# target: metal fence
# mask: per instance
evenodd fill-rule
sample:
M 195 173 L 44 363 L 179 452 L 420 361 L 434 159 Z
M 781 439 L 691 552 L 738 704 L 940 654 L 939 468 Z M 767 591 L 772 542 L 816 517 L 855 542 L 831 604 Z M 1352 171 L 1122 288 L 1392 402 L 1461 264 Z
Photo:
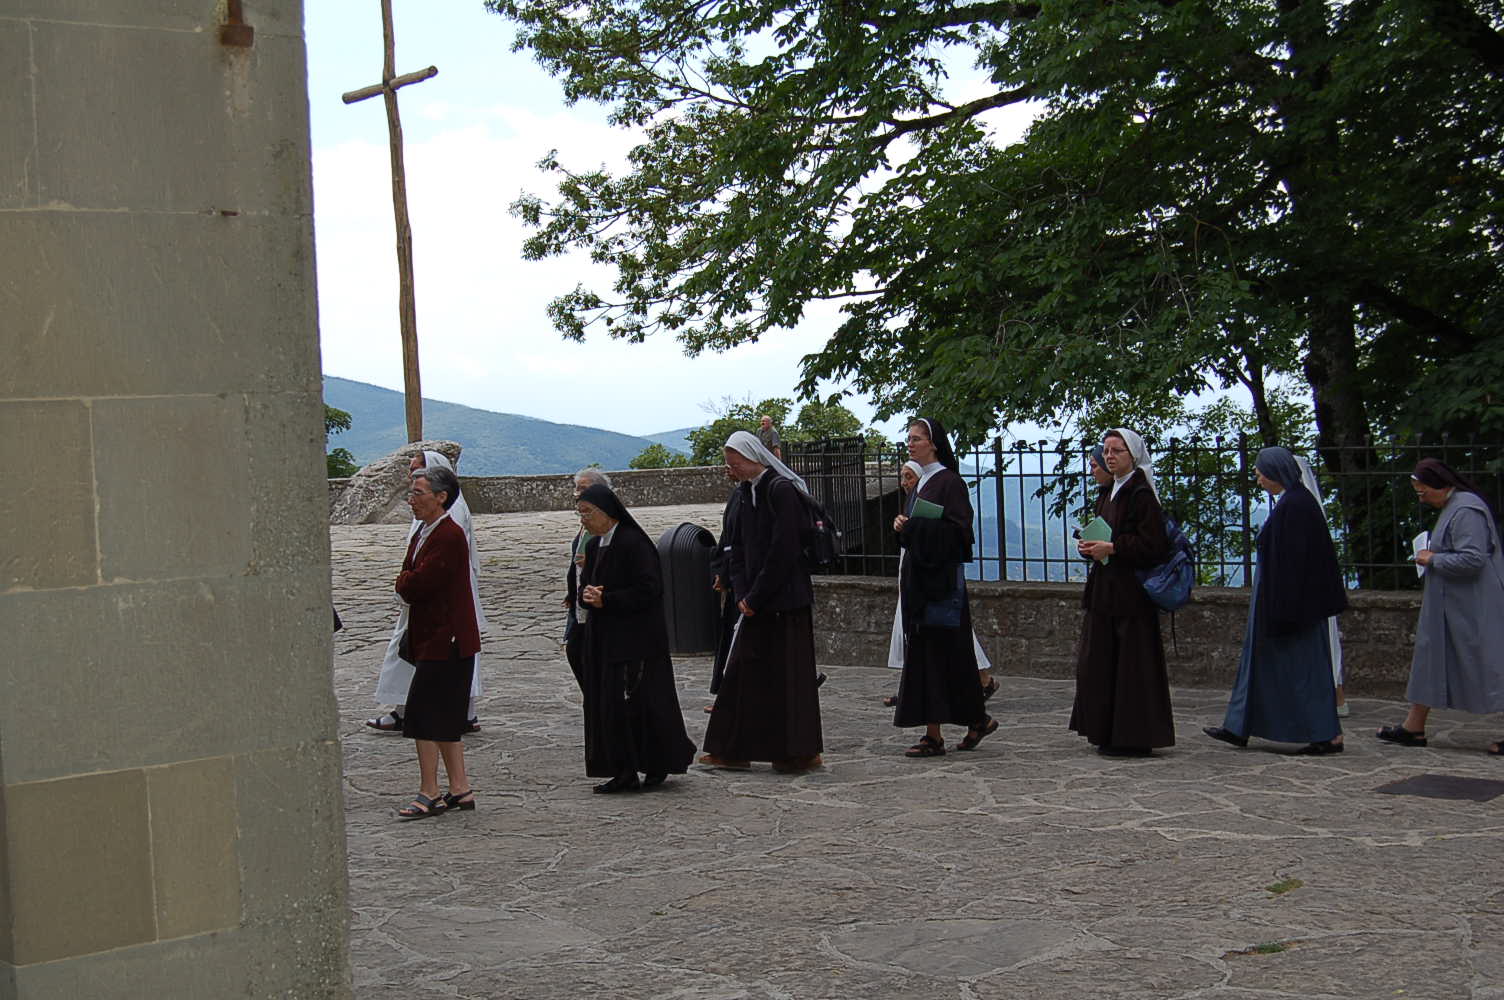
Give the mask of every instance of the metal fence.
M 958 454 L 960 472 L 971 491 L 976 542 L 968 574 L 972 579 L 1022 581 L 1082 581 L 1087 567 L 1076 553 L 1074 531 L 1091 518 L 1097 490 L 1086 465 L 1091 445 L 1056 442 L 997 442 Z M 1504 446 L 1446 439 L 1432 442 L 1375 442 L 1309 454 L 1349 586 L 1371 589 L 1406 589 L 1418 586 L 1409 540 L 1435 523 L 1436 511 L 1418 505 L 1408 475 L 1420 457 L 1438 457 L 1480 487 L 1491 503 L 1504 495 Z M 1256 533 L 1270 510 L 1269 497 L 1255 485 L 1253 464 L 1260 447 L 1244 435 L 1232 440 L 1170 440 L 1163 449 L 1152 449 L 1157 488 L 1166 511 L 1182 525 L 1196 553 L 1201 585 L 1245 586 L 1251 581 Z M 787 463 L 806 480 L 843 534 L 843 554 L 837 573 L 895 576 L 899 552 L 891 523 L 903 504 L 898 472 L 907 455 L 899 446 L 873 450 L 862 437 L 785 445 Z

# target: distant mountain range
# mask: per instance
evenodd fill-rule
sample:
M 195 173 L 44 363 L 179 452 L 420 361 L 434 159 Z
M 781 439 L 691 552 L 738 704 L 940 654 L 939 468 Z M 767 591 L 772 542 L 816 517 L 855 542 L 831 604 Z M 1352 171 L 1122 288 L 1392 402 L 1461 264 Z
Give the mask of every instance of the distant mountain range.
M 463 445 L 460 468 L 464 475 L 520 475 L 571 472 L 596 462 L 608 470 L 626 469 L 630 460 L 654 442 L 688 453 L 687 428 L 641 437 L 581 426 L 555 423 L 521 415 L 495 412 L 424 398 L 424 434 L 429 439 L 453 440 Z M 327 447 L 349 449 L 357 464 L 364 465 L 397 449 L 407 440 L 404 401 L 401 393 L 365 383 L 325 375 L 323 382 L 325 403 L 352 414 L 352 429 L 330 436 Z

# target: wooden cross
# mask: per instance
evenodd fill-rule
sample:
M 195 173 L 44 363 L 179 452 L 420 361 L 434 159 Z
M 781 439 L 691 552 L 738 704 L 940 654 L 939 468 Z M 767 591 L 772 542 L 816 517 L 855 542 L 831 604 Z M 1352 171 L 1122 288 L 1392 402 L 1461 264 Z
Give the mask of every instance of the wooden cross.
M 409 441 L 422 441 L 422 408 L 412 258 L 412 240 L 407 208 L 402 134 L 396 92 L 401 87 L 431 78 L 439 72 L 435 66 L 400 76 L 395 75 L 394 35 L 391 0 L 381 0 L 384 47 L 383 82 L 342 94 L 342 101 L 348 105 L 381 94 L 384 98 L 389 134 L 392 185 L 399 275 L 399 307 L 403 353 L 406 418 Z

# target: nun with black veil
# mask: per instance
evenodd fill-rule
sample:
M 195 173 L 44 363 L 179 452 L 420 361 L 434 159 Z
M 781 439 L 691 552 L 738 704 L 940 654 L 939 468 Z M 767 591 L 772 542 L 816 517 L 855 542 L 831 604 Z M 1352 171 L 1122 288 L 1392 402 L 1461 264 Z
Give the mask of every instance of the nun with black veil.
M 685 774 L 696 747 L 686 734 L 675 685 L 664 614 L 661 570 L 657 548 L 608 486 L 596 484 L 582 491 L 577 504 L 580 520 L 589 533 L 575 606 L 584 697 L 586 771 L 589 776 L 609 779 L 594 787 L 595 793 L 611 793 L 660 785 L 670 773 Z
M 903 665 L 893 723 L 899 727 L 925 726 L 925 733 L 904 754 L 909 757 L 932 757 L 946 754 L 941 724 L 963 725 L 968 730 L 956 749 L 972 750 L 999 726 L 987 713 L 978 668 L 963 567 L 972 559 L 973 512 L 968 489 L 958 473 L 956 458 L 940 421 L 919 416 L 908 428 L 908 451 L 923 473 L 903 513 L 895 517 L 893 526 L 903 550 L 899 580 L 904 637 Z
M 1252 735 L 1276 742 L 1306 744 L 1296 753 L 1321 755 L 1343 752 L 1343 742 L 1336 706 L 1328 620 L 1347 608 L 1346 592 L 1329 529 L 1320 506 L 1303 481 L 1302 469 L 1294 455 L 1280 446 L 1260 450 L 1254 463 L 1258 484 L 1274 496 L 1274 506 L 1257 535 L 1252 597 L 1237 676 L 1221 727 L 1203 727 L 1208 736 L 1242 748 Z

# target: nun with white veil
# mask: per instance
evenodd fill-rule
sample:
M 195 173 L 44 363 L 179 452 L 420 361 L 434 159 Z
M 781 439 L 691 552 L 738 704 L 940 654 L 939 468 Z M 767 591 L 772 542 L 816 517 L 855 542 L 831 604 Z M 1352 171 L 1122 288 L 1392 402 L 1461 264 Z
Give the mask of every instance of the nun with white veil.
M 903 670 L 905 653 L 902 594 L 900 590 L 894 613 L 887 664 L 890 669 Z M 984 701 L 991 698 L 998 690 L 999 684 L 991 675 L 992 666 L 973 629 L 972 637 L 979 678 L 983 689 Z M 905 498 L 903 502 L 906 510 L 909 504 L 909 498 L 915 494 L 925 476 L 923 467 L 911 458 L 900 467 L 900 485 Z M 895 708 L 899 699 L 895 694 L 883 697 L 884 707 Z M 906 551 L 904 547 L 899 548 L 899 575 L 901 579 Z
M 1337 714 L 1346 717 L 1350 712 L 1345 701 L 1344 686 L 1345 682 L 1340 634 L 1337 616 L 1327 618 L 1327 632 Z M 1295 460 L 1300 470 L 1302 483 L 1316 500 L 1318 505 L 1324 508 L 1322 492 L 1309 461 L 1303 456 L 1296 455 Z
M 1111 540 L 1080 540 L 1077 553 L 1092 560 L 1083 594 L 1084 621 L 1078 653 L 1076 693 L 1069 728 L 1085 737 L 1105 757 L 1151 756 L 1153 749 L 1174 745 L 1174 726 L 1167 669 L 1157 611 L 1134 571 L 1159 565 L 1171 554 L 1147 448 L 1141 436 L 1127 427 L 1109 430 L 1102 441 L 1104 462 L 1113 481 L 1100 489 L 1095 512 L 1112 528 Z
M 365 726 L 377 732 L 400 735 L 402 730 L 402 716 L 408 691 L 415 673 L 415 666 L 401 658 L 399 651 L 400 641 L 409 624 L 409 606 L 403 602 L 381 666 L 375 697 L 376 704 L 394 706 L 388 713 L 366 720 Z M 448 512 L 449 517 L 463 529 L 468 544 L 470 567 L 470 584 L 475 616 L 481 635 L 487 634 L 488 626 L 481 604 L 478 591 L 479 558 L 473 532 L 471 512 L 462 494 L 456 500 Z M 455 468 L 447 457 L 436 451 L 424 451 L 412 457 L 410 471 L 437 466 L 457 475 Z M 469 732 L 479 731 L 475 700 L 483 693 L 478 653 L 472 675 L 468 721 Z M 416 518 L 411 521 L 405 544 L 410 544 L 413 536 L 423 525 Z
M 816 677 L 812 616 L 813 589 L 802 559 L 801 533 L 810 518 L 803 497 L 808 495 L 807 485 L 751 433 L 737 430 L 723 448 L 726 465 L 742 494 L 729 552 L 732 587 L 740 614 L 703 743 L 706 752 L 699 761 L 709 767 L 746 768 L 753 761 L 770 761 L 777 772 L 797 773 L 820 767 L 823 742 Z

